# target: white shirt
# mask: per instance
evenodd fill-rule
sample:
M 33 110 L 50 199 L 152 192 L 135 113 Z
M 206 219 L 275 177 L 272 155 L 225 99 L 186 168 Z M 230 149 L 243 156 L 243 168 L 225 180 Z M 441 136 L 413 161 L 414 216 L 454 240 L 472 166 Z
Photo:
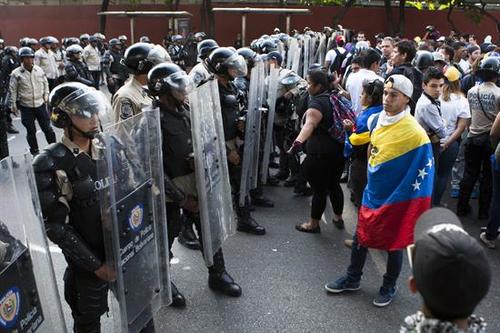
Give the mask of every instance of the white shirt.
M 97 47 L 94 47 L 90 44 L 84 48 L 83 55 L 82 55 L 84 60 L 88 67 L 89 71 L 99 71 L 101 68 L 101 62 L 100 55 L 99 51 Z
M 50 48 L 47 52 L 44 48 L 41 48 L 35 52 L 35 64 L 41 68 L 45 72 L 47 79 L 56 79 L 58 76 L 58 70 L 57 66 L 54 52 Z
M 463 71 L 465 73 L 469 73 L 470 71 L 470 64 L 467 60 L 461 59 L 459 63 L 459 65 Z
M 459 118 L 467 119 L 471 119 L 470 107 L 467 98 L 461 94 L 454 94 L 456 93 L 450 95 L 450 101 L 445 101 L 440 97 L 441 107 L 441 111 L 445 126 L 446 137 L 440 141 L 444 144 L 457 128 L 457 123 Z
M 341 47 L 337 47 L 339 48 L 330 49 L 332 50 L 328 51 L 325 57 L 325 62 L 329 62 L 330 66 L 334 62 L 337 55 L 336 49 L 337 50 L 338 50 L 340 54 L 344 54 L 346 52 L 345 48 Z
M 384 82 L 383 78 L 372 71 L 367 69 L 362 68 L 359 72 L 349 75 L 346 84 L 346 88 L 350 95 L 351 99 L 352 107 L 355 113 L 358 114 L 362 111 L 361 99 L 361 95 L 363 90 L 363 81 L 366 80 L 370 81 L 375 80 L 381 80 L 379 81 Z

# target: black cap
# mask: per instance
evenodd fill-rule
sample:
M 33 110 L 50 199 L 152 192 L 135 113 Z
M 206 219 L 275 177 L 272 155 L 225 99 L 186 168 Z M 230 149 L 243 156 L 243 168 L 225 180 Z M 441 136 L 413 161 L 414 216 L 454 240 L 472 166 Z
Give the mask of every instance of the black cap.
M 442 320 L 451 320 L 469 317 L 488 291 L 491 283 L 491 272 L 485 252 L 476 239 L 472 237 L 465 231 L 456 215 L 448 209 L 440 208 L 434 208 L 423 214 L 417 221 L 414 234 L 415 240 L 415 247 L 413 255 L 413 274 L 418 292 L 422 295 L 425 305 L 435 318 Z

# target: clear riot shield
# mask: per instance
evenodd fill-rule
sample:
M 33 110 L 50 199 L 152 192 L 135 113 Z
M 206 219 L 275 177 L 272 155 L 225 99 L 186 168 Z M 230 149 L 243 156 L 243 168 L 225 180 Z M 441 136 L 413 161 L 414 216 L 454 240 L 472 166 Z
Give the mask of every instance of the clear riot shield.
M 268 114 L 266 127 L 265 132 L 265 139 L 263 153 L 262 168 L 261 179 L 263 184 L 267 184 L 268 171 L 270 154 L 272 146 L 273 129 L 275 113 L 277 95 L 279 76 L 279 69 L 272 66 L 270 72 L 270 74 L 267 79 L 268 81 L 267 87 L 268 87 L 267 101 L 268 109 Z
M 241 207 L 245 206 L 245 202 L 250 190 L 256 188 L 257 184 L 259 153 L 260 127 L 263 99 L 265 80 L 265 74 L 264 65 L 261 61 L 253 68 L 251 73 L 248 103 L 248 108 L 246 118 L 244 146 L 241 168 L 242 168 L 241 176 L 239 204 Z
M 100 195 L 107 263 L 113 268 L 116 274 L 116 281 L 111 284 L 114 297 L 111 303 L 112 315 L 120 319 L 113 320 L 119 332 L 138 332 L 149 322 L 162 306 L 167 306 L 171 300 L 169 273 L 169 262 L 167 230 L 160 128 L 158 108 L 142 112 L 132 117 L 104 129 L 98 138 L 100 155 L 97 162 L 99 179 L 102 179 Z
M 315 57 L 319 63 L 323 65 L 325 62 L 325 60 L 327 49 L 326 50 L 327 39 L 326 35 L 322 34 L 320 38 L 320 40 L 317 51 L 316 52 L 316 57 Z
M 286 68 L 288 69 L 292 69 L 292 67 L 293 59 L 295 58 L 295 54 L 298 48 L 298 43 L 296 39 L 291 37 L 290 37 L 288 41 L 288 47 L 286 59 Z
M 0 161 L 0 191 L 2 195 L 0 202 L 0 332 L 16 332 L 20 333 L 37 332 L 66 332 L 66 329 L 50 253 L 44 227 L 34 175 L 32 169 L 32 162 L 30 153 L 19 157 L 8 157 Z
M 295 73 L 299 73 L 299 69 L 301 65 L 301 59 L 302 49 L 299 43 L 297 43 L 296 47 L 298 48 L 294 54 L 294 57 L 292 63 L 292 68 L 291 68 Z
M 316 54 L 317 46 L 317 40 L 318 40 L 316 36 L 314 36 L 311 38 L 310 47 L 310 54 L 309 52 L 310 58 L 310 64 L 318 62 L 317 59 L 317 52 Z
M 311 41 L 311 37 L 308 35 L 303 35 L 303 51 L 304 49 L 303 58 L 303 68 L 302 77 L 305 78 L 307 77 L 307 73 L 310 65 L 310 55 Z
M 189 96 L 191 121 L 198 198 L 203 240 L 204 256 L 207 266 L 213 265 L 213 256 L 227 238 L 236 232 L 236 225 L 234 216 L 224 136 L 222 116 L 217 81 L 211 80 L 192 91 Z

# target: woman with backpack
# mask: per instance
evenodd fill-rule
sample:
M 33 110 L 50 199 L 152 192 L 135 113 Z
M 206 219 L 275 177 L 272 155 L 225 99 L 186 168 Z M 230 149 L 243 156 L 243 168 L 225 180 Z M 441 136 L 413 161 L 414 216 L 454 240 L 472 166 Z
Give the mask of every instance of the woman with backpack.
M 345 120 L 343 124 L 346 131 L 349 136 L 346 138 L 345 155 L 351 158 L 351 167 L 350 171 L 351 179 L 351 188 L 353 193 L 354 203 L 355 207 L 360 207 L 365 186 L 367 182 L 367 169 L 368 157 L 367 152 L 370 141 L 370 133 L 368 127 L 368 120 L 373 115 L 381 112 L 383 108 L 382 102 L 384 87 L 384 83 L 377 79 L 363 81 L 361 98 L 360 102 L 364 109 L 358 115 L 355 123 L 349 120 Z
M 309 85 L 308 90 L 311 97 L 304 117 L 305 123 L 288 153 L 293 154 L 298 152 L 304 148 L 307 154 L 304 164 L 306 177 L 313 190 L 313 194 L 310 218 L 308 222 L 295 226 L 298 231 L 310 233 L 320 233 L 320 221 L 325 209 L 327 197 L 329 197 L 334 211 L 333 222 L 338 229 L 344 229 L 344 222 L 342 218 L 344 200 L 340 180 L 344 167 L 345 160 L 343 154 L 344 144 L 329 133 L 335 125 L 334 113 L 332 111 L 332 103 L 330 99 L 329 82 L 327 73 L 323 71 L 313 71 L 306 77 Z

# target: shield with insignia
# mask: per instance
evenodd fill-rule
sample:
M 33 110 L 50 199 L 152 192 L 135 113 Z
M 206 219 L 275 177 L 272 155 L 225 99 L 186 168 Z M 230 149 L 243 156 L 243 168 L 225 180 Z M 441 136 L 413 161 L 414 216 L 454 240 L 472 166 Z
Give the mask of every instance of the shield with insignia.
M 35 332 L 66 332 L 66 328 L 61 305 L 61 299 L 58 292 L 50 253 L 45 231 L 32 164 L 31 153 L 20 156 L 10 156 L 0 161 L 0 192 L 2 196 L 0 203 L 0 332 L 16 332 L 20 333 Z
M 105 128 L 98 138 L 99 157 L 97 161 L 98 177 L 103 182 L 100 190 L 101 212 L 103 222 L 106 260 L 116 274 L 116 281 L 111 283 L 113 298 L 111 304 L 112 313 L 119 320 L 114 320 L 117 331 L 128 332 L 139 332 L 163 306 L 167 306 L 171 300 L 169 276 L 169 265 L 163 172 L 163 166 L 159 114 L 159 109 L 149 109 L 125 120 Z

